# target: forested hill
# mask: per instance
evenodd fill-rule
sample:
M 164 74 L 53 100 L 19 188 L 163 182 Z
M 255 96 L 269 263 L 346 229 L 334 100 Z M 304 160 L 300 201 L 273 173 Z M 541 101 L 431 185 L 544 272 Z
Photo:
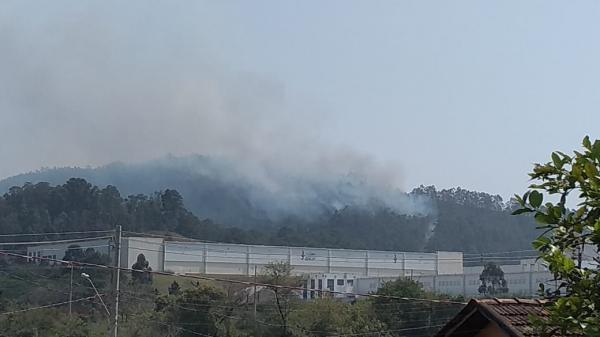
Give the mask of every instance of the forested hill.
M 72 177 L 82 178 L 97 186 L 115 185 L 124 196 L 135 194 L 148 194 L 167 189 L 175 189 L 182 195 L 185 207 L 195 214 L 229 226 L 248 227 L 262 227 L 274 224 L 291 217 L 307 220 L 314 220 L 323 215 L 327 215 L 346 206 L 366 206 L 374 202 L 403 214 L 428 214 L 430 209 L 426 200 L 410 196 L 402 191 L 375 185 L 358 175 L 328 176 L 305 173 L 291 174 L 284 171 L 251 166 L 227 159 L 196 155 L 179 157 L 171 156 L 135 164 L 115 163 L 95 168 L 53 168 L 22 174 L 0 181 L 0 194 L 7 192 L 11 186 L 21 186 L 26 183 L 48 182 L 53 185 L 62 184 Z
M 205 218 L 203 214 L 193 214 L 184 207 L 184 198 L 173 188 L 149 194 L 138 194 L 124 197 L 115 186 L 98 187 L 80 178 L 74 178 L 61 185 L 53 186 L 48 183 L 29 183 L 11 188 L 0 199 L 0 234 L 113 229 L 115 224 L 122 224 L 126 230 L 139 232 L 143 231 L 172 232 L 198 239 L 239 243 L 313 246 L 347 248 L 417 251 L 451 250 L 477 253 L 527 249 L 536 234 L 534 221 L 525 217 L 510 216 L 510 209 L 497 196 L 457 189 L 437 191 L 434 187 L 422 187 L 410 192 L 413 196 L 429 200 L 433 208 L 430 214 L 405 215 L 376 203 L 368 206 L 347 206 L 309 219 L 290 216 L 264 226 L 226 226 Z

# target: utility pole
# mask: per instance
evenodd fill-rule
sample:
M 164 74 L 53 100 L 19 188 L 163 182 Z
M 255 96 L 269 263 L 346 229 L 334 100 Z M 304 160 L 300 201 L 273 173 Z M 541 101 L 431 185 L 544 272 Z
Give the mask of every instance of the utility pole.
M 253 290 L 254 288 L 253 295 L 253 311 L 254 327 L 255 333 L 258 333 L 257 309 L 257 298 L 258 300 L 257 291 L 257 267 L 255 263 L 254 268 L 254 279 Z
M 116 258 L 116 284 L 115 291 L 116 289 L 115 298 L 115 307 L 114 330 L 114 337 L 118 337 L 118 330 L 119 308 L 120 286 L 120 275 L 121 255 L 121 251 L 120 253 L 121 248 L 122 226 L 118 225 L 116 229 L 116 238 L 115 242 Z
M 256 323 L 257 304 L 257 267 L 255 264 L 254 269 L 254 286 L 253 297 L 254 295 L 253 304 L 253 312 L 254 320 Z
M 73 263 L 71 260 L 70 265 L 70 284 L 69 303 L 69 315 L 70 317 L 72 316 L 72 312 L 73 294 Z

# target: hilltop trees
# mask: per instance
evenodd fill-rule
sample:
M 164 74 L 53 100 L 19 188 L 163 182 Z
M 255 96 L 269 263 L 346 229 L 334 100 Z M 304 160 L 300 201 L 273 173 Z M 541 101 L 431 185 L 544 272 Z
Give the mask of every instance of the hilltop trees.
M 534 221 L 529 217 L 515 217 L 509 216 L 516 206 L 510 201 L 505 203 L 500 196 L 457 188 L 437 190 L 432 186 L 425 187 L 421 186 L 411 192 L 417 195 L 427 196 L 431 200 L 435 215 L 432 219 L 435 230 L 425 245 L 425 250 L 433 251 L 456 250 L 471 253 L 493 252 L 528 249 L 532 240 L 537 236 Z
M 530 176 L 533 181 L 525 195 L 516 197 L 521 207 L 514 214 L 533 214 L 543 232 L 534 243 L 534 247 L 539 251 L 540 255 L 556 278 L 562 282 L 560 288 L 567 296 L 557 298 L 549 308 L 551 315 L 548 321 L 541 323 L 543 335 L 575 335 L 596 336 L 600 335 L 600 275 L 600 269 L 596 268 L 589 269 L 582 266 L 580 257 L 587 251 L 599 252 L 600 246 L 600 139 L 592 143 L 588 136 L 583 139 L 583 149 L 569 155 L 558 151 L 552 153 L 550 161 L 543 164 L 536 164 Z
M 113 229 L 115 224 L 122 224 L 125 230 L 136 231 L 159 231 L 176 232 L 184 236 L 208 238 L 223 241 L 229 241 L 230 230 L 206 220 L 202 221 L 185 209 L 182 198 L 177 191 L 170 189 L 150 195 L 133 195 L 123 199 L 116 187 L 108 186 L 101 188 L 92 185 L 83 179 L 72 178 L 62 185 L 52 187 L 48 183 L 26 184 L 21 187 L 14 187 L 0 198 L 0 233 L 38 233 Z
M 326 209 L 315 219 L 290 217 L 272 221 L 260 226 L 237 228 L 215 223 L 209 219 L 200 219 L 185 208 L 185 202 L 179 191 L 168 189 L 147 195 L 139 194 L 123 197 L 115 186 L 97 187 L 80 178 L 71 178 L 64 185 L 51 186 L 47 183 L 27 184 L 12 188 L 0 198 L 0 234 L 77 231 L 113 229 L 116 224 L 122 225 L 124 230 L 136 232 L 156 231 L 174 233 L 196 239 L 236 243 L 307 246 L 339 248 L 414 251 L 458 250 L 472 253 L 526 249 L 535 236 L 532 217 L 509 217 L 513 205 L 504 203 L 500 197 L 461 189 L 436 190 L 433 186 L 417 188 L 408 194 L 408 199 L 421 200 L 423 213 L 405 215 L 375 202 L 366 206 L 345 206 L 330 212 Z M 226 209 L 230 205 L 220 205 Z

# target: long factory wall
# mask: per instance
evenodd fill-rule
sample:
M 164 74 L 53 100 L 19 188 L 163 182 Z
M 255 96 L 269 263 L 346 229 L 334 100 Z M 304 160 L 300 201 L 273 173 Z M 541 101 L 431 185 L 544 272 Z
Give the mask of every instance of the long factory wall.
M 296 274 L 321 273 L 350 273 L 363 276 L 384 277 L 395 277 L 413 275 L 430 275 L 440 273 L 463 273 L 462 253 L 452 252 L 418 253 L 317 248 L 250 245 L 172 241 L 163 241 L 159 239 L 133 238 L 125 238 L 129 248 L 125 261 L 130 264 L 135 262 L 137 255 L 141 253 L 145 255 L 153 269 L 177 273 L 189 273 L 239 275 L 253 275 L 255 270 L 260 273 L 263 267 L 269 263 L 278 261 L 289 262 Z
M 442 294 L 457 295 L 462 295 L 466 297 L 479 296 L 480 274 L 459 274 L 455 275 L 429 275 L 413 277 L 413 279 L 421 283 L 424 289 Z M 528 272 L 520 272 L 504 273 L 504 277 L 510 292 L 506 295 L 515 296 L 536 297 L 538 294 L 539 284 L 543 283 L 547 289 L 556 289 L 558 285 L 551 273 L 546 271 L 532 271 Z M 395 278 L 383 277 L 379 278 L 375 277 L 357 278 L 354 291 L 358 293 L 369 293 L 374 292 L 380 287 L 383 282 L 396 280 Z

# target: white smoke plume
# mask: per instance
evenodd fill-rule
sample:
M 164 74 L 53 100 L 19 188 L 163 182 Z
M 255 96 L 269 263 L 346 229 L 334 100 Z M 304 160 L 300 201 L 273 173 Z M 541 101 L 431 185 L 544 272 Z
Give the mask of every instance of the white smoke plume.
M 69 3 L 57 1 L 43 11 L 37 11 L 38 4 L 7 1 L 0 4 L 0 130 L 2 136 L 0 176 L 4 177 L 43 166 L 86 165 L 96 166 L 115 161 L 138 162 L 160 157 L 168 153 L 179 155 L 197 153 L 230 159 L 237 175 L 252 179 L 255 184 L 276 197 L 282 209 L 311 198 L 321 184 L 336 184 L 351 181 L 362 188 L 348 190 L 346 200 L 330 200 L 334 208 L 350 201 L 365 205 L 375 198 L 383 199 L 391 207 L 408 213 L 425 212 L 419 201 L 410 200 L 397 190 L 402 187 L 400 165 L 381 162 L 366 154 L 321 140 L 325 123 L 334 122 L 314 104 L 290 98 L 284 83 L 249 69 L 233 69 L 219 60 L 218 51 L 203 42 L 202 33 L 189 28 L 189 20 L 179 20 L 189 9 L 134 2 Z M 260 194 L 256 194 L 257 202 L 266 202 Z

